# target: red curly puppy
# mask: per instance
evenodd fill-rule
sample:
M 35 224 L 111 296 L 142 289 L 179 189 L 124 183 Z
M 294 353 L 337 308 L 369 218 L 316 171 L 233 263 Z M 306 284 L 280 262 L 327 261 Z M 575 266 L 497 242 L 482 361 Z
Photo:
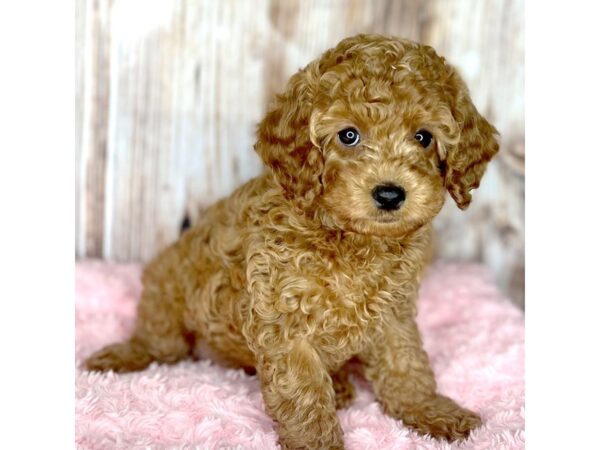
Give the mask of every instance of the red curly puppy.
M 283 448 L 343 449 L 343 436 L 335 408 L 348 404 L 354 392 L 343 366 L 351 357 L 360 361 L 385 412 L 419 432 L 451 440 L 462 438 L 481 423 L 479 417 L 439 393 L 415 322 L 417 290 L 430 246 L 431 222 L 443 205 L 446 189 L 462 210 L 467 207 L 490 159 L 498 152 L 497 131 L 477 111 L 459 74 L 430 48 L 407 40 L 363 34 L 345 40 L 294 75 L 259 126 L 256 150 L 270 170 L 211 207 L 200 222 L 148 265 L 143 276 L 144 287 L 136 326 L 131 340 L 104 348 L 85 361 L 89 370 L 141 371 L 153 361 L 173 363 L 191 355 L 197 342 L 216 360 L 239 367 L 256 367 L 266 408 L 276 423 Z

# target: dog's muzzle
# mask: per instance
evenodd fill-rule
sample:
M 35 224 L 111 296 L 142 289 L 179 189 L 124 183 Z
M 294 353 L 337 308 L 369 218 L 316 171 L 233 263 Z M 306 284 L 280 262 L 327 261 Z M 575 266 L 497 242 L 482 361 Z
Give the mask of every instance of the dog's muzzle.
M 374 188 L 372 192 L 372 196 L 378 209 L 389 211 L 399 209 L 406 197 L 406 192 L 402 187 L 392 184 L 387 184 L 383 185 L 379 185 Z

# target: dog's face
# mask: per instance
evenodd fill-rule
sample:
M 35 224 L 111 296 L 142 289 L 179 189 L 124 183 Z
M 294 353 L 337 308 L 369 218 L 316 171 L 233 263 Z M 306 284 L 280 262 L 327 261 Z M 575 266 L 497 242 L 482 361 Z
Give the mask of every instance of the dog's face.
M 334 79 L 334 75 L 325 80 L 323 89 L 327 92 L 327 84 L 335 84 L 342 93 L 324 102 L 324 108 L 312 115 L 312 138 L 323 153 L 324 166 L 321 181 L 323 187 L 319 201 L 341 227 L 368 234 L 400 234 L 416 228 L 431 220 L 439 211 L 444 203 L 445 193 L 442 166 L 439 151 L 446 139 L 440 121 L 451 117 L 436 105 L 429 93 L 428 104 L 422 104 L 413 85 L 405 80 L 394 82 L 390 78 L 374 82 L 366 69 L 361 78 Z
M 451 67 L 431 49 L 409 41 L 363 35 L 345 40 L 292 78 L 287 89 L 261 124 L 256 149 L 270 167 L 289 200 L 303 208 L 318 211 L 323 222 L 347 230 L 374 235 L 402 235 L 432 220 L 442 207 L 447 189 L 462 210 L 470 204 L 469 190 L 476 188 L 488 162 L 498 149 L 495 129 L 478 114 L 461 79 Z

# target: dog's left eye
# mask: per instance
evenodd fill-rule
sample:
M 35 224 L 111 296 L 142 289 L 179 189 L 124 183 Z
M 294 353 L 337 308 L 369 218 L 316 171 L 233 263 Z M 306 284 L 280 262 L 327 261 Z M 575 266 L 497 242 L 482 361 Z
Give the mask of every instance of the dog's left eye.
M 351 127 L 342 130 L 338 133 L 338 137 L 342 144 L 349 147 L 353 147 L 357 145 L 360 141 L 360 134 L 355 128 Z
M 433 138 L 432 134 L 425 130 L 420 130 L 415 134 L 414 138 L 420 143 L 423 148 L 427 148 L 430 144 Z

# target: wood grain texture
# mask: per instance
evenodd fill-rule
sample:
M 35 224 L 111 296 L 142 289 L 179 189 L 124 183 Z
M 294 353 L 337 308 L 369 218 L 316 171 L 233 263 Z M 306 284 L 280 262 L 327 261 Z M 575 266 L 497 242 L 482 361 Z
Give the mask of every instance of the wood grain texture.
M 375 32 L 411 38 L 431 45 L 459 68 L 470 87 L 475 104 L 495 124 L 502 134 L 501 154 L 491 165 L 469 211 L 462 213 L 449 201 L 437 221 L 439 254 L 446 258 L 483 261 L 491 267 L 502 287 L 518 304 L 523 302 L 524 174 L 523 61 L 523 0 L 422 0 L 292 0 L 220 1 L 164 0 L 77 0 L 76 139 L 76 256 L 124 261 L 148 259 L 177 237 L 185 216 L 194 221 L 208 205 L 261 171 L 261 164 L 252 149 L 255 128 L 272 96 L 282 89 L 289 76 L 344 37 L 360 32 Z

